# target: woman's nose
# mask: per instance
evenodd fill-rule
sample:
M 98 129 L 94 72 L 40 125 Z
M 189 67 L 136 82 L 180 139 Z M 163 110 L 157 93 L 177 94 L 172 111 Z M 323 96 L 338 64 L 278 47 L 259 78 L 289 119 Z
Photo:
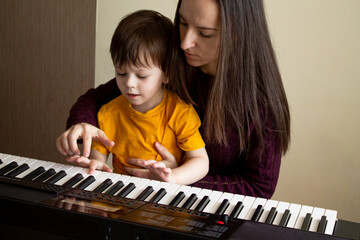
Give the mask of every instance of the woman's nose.
M 181 48 L 184 50 L 189 49 L 195 47 L 196 43 L 196 35 L 193 30 L 192 30 L 188 28 L 186 31 L 186 32 L 183 33 L 181 41 Z

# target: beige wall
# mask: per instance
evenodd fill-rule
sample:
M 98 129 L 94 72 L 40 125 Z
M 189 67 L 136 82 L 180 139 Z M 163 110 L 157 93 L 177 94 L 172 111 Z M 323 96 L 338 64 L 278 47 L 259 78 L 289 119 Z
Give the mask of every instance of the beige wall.
M 283 160 L 278 187 L 273 199 L 338 210 L 338 218 L 360 222 L 359 204 L 360 200 L 360 149 L 360 110 L 359 106 L 360 102 L 360 40 L 360 0 L 266 0 L 266 6 L 270 28 L 291 110 L 292 118 L 292 141 L 290 150 Z M 96 85 L 104 83 L 114 75 L 108 50 L 111 36 L 120 18 L 124 15 L 138 9 L 154 9 L 173 19 L 177 0 L 138 0 L 134 1 L 98 0 L 98 19 L 96 43 Z

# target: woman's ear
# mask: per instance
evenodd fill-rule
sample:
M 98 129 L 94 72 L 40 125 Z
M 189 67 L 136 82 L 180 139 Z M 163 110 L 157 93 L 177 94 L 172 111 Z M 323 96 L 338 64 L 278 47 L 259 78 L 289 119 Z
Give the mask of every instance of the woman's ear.
M 169 78 L 168 77 L 164 77 L 163 82 L 165 84 L 169 83 Z

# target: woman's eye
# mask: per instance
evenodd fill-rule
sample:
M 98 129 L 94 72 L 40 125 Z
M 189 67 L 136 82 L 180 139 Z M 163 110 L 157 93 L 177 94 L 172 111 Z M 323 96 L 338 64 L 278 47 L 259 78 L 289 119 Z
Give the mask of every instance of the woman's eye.
M 186 27 L 187 25 L 187 23 L 182 21 L 180 21 L 179 24 Z
M 213 36 L 211 35 L 202 33 L 201 31 L 200 34 L 200 35 L 205 38 L 210 38 Z

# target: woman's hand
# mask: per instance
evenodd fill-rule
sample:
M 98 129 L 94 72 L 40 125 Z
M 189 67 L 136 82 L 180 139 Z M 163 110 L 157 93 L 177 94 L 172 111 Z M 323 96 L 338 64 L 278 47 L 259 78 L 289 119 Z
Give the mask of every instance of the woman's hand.
M 160 143 L 156 142 L 155 147 L 158 152 L 162 157 L 163 159 L 162 161 L 150 160 L 146 160 L 135 158 L 131 158 L 127 159 L 127 163 L 137 166 L 142 168 L 123 167 L 128 174 L 138 177 L 151 179 L 155 179 L 162 180 L 157 178 L 154 174 L 154 166 L 153 164 L 157 163 L 161 166 L 165 166 L 168 168 L 174 168 L 178 167 L 177 161 L 176 160 L 174 156 L 163 146 Z
M 58 151 L 64 155 L 76 155 L 80 156 L 81 152 L 79 149 L 77 141 L 79 139 L 83 139 L 83 152 L 82 156 L 86 158 L 90 156 L 90 151 L 92 140 L 97 141 L 105 145 L 110 147 L 114 145 L 114 142 L 109 140 L 105 134 L 102 130 L 90 124 L 86 123 L 80 123 L 73 126 L 60 135 L 56 140 L 56 144 Z

